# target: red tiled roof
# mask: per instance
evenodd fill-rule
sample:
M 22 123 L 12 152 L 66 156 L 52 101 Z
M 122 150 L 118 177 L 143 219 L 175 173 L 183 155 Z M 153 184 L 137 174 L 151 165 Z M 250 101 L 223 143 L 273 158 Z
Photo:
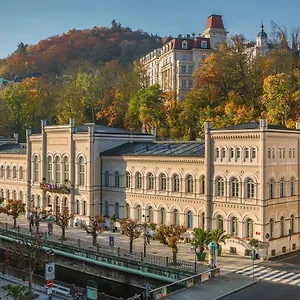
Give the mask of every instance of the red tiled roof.
M 201 41 L 207 41 L 207 49 L 211 48 L 210 45 L 210 39 L 208 38 L 197 37 L 195 38 L 175 38 L 171 41 L 172 45 L 172 49 L 182 49 L 182 42 L 185 41 L 187 42 L 187 50 L 190 50 L 196 48 L 201 48 Z
M 217 28 L 224 29 L 224 25 L 222 20 L 222 16 L 220 15 L 211 15 L 210 17 L 209 15 L 207 22 L 206 29 L 211 28 Z

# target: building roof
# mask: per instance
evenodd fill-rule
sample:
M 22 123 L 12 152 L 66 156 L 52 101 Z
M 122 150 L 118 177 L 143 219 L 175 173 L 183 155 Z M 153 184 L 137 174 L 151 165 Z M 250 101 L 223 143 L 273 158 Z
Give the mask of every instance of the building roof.
M 207 22 L 206 29 L 213 28 L 225 29 L 224 28 L 224 23 L 223 25 L 222 15 L 218 15 L 212 14 L 214 15 L 209 16 Z
M 13 143 L 6 143 L 8 144 L 0 145 L 0 154 L 26 154 L 26 144 L 20 143 L 21 144 Z
M 263 38 L 267 39 L 267 37 L 268 39 L 267 34 L 264 30 L 264 26 L 265 25 L 261 24 L 261 30 L 258 34 L 257 37 Z
M 176 38 L 171 41 L 172 45 L 172 49 L 182 49 L 182 42 L 185 41 L 187 42 L 187 49 L 185 50 L 191 50 L 195 48 L 211 49 L 210 48 L 210 39 L 208 38 L 201 37 L 191 38 L 185 37 L 187 38 Z M 207 47 L 205 48 L 201 47 L 201 43 L 202 41 L 206 41 L 207 43 Z
M 182 157 L 204 157 L 205 153 L 205 146 L 204 142 L 135 142 L 131 143 L 127 143 L 101 153 L 101 156 L 156 156 Z

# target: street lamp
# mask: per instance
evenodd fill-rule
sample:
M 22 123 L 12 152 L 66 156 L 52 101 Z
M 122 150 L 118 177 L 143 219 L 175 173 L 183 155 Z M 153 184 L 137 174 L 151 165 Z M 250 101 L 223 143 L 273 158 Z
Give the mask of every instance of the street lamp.
M 147 219 L 145 219 L 150 217 L 147 215 L 142 215 L 142 216 L 144 219 L 144 247 L 143 256 L 146 257 L 146 251 L 147 239 L 146 234 L 147 230 L 146 232 L 147 224 Z

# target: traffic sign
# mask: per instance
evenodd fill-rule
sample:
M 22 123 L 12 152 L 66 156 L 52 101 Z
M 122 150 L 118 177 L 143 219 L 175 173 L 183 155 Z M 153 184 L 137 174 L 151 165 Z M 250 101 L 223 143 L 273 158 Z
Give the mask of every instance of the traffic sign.
M 49 289 L 53 287 L 53 280 L 48 280 L 46 284 Z
M 267 238 L 265 239 L 269 239 L 270 235 L 269 233 L 266 233 L 265 237 Z
M 55 266 L 54 262 L 50 263 L 47 263 L 45 266 L 45 277 L 46 281 L 51 280 L 53 280 L 55 277 Z

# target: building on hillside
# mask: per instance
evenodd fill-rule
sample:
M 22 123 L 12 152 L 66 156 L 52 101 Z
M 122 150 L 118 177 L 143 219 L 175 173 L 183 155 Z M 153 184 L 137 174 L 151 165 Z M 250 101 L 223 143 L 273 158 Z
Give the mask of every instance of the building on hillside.
M 144 67 L 148 80 L 148 85 L 159 84 L 163 91 L 171 90 L 174 92 L 177 99 L 183 100 L 189 89 L 193 87 L 193 79 L 192 75 L 196 67 L 201 65 L 203 61 L 218 45 L 220 43 L 226 40 L 227 33 L 222 20 L 222 16 L 218 15 L 212 15 L 208 17 L 206 28 L 197 38 L 195 34 L 183 36 L 181 35 L 167 42 L 160 48 L 153 51 L 142 58 L 141 58 L 140 62 Z
M 106 217 L 108 226 L 110 218 L 114 215 L 118 218 L 130 218 L 144 223 L 144 216 L 148 216 L 146 221 L 161 224 L 176 224 L 186 226 L 191 230 L 196 227 L 212 229 L 221 228 L 232 236 L 224 247 L 225 251 L 245 255 L 249 254 L 247 243 L 252 239 L 259 239 L 261 248 L 260 254 L 266 256 L 266 246 L 270 255 L 275 255 L 299 248 L 300 213 L 299 184 L 300 123 L 293 129 L 270 125 L 263 119 L 258 122 L 254 122 L 220 129 L 212 129 L 209 122 L 205 122 L 205 140 L 194 142 L 157 142 L 152 135 L 136 133 L 91 124 L 75 127 L 73 120 L 67 126 L 48 126 L 42 121 L 41 134 L 32 134 L 27 130 L 27 146 L 13 142 L 0 145 L 0 197 L 6 199 L 18 199 L 26 202 L 28 207 L 35 206 L 57 212 L 66 206 L 75 216 L 74 222 L 89 221 L 89 216 L 102 214 Z M 265 237 L 269 235 L 268 244 Z

